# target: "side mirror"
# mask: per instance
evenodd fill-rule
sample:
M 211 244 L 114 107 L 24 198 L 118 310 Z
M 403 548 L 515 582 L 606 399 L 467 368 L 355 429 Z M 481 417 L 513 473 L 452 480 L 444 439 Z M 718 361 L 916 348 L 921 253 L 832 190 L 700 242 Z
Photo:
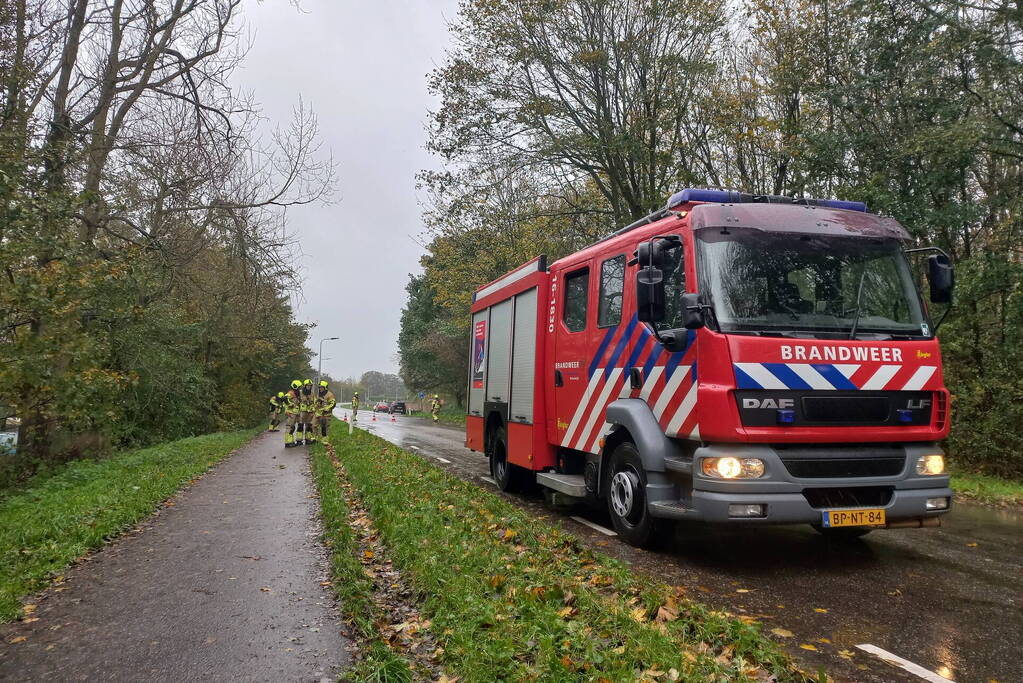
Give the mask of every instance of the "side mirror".
M 954 284 L 954 269 L 946 255 L 942 254 L 934 254 L 928 257 L 928 277 L 930 288 L 930 302 L 935 303 L 942 303 L 947 304 L 951 303 Z
M 637 272 L 636 279 L 637 317 L 642 322 L 658 322 L 664 319 L 665 313 L 665 286 L 663 278 L 663 271 L 659 268 L 648 264 Z
M 699 295 L 694 293 L 687 293 L 682 295 L 681 299 L 681 303 L 683 311 L 683 327 L 688 330 L 694 330 L 704 327 L 706 323 L 703 312 L 703 306 L 699 300 Z
M 640 243 L 637 249 L 637 259 L 640 267 L 644 268 L 652 266 L 659 269 L 663 264 L 663 244 L 658 240 L 654 239 L 649 241 Z

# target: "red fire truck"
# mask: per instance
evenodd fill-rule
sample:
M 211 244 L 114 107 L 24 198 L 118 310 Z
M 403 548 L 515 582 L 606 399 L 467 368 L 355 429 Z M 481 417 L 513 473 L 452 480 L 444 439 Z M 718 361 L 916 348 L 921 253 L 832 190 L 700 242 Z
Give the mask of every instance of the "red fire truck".
M 537 484 L 570 501 L 605 502 L 617 532 L 630 543 L 649 546 L 663 536 L 670 520 L 752 524 L 809 523 L 824 534 L 852 538 L 875 528 L 937 526 L 952 497 L 940 442 L 949 432 L 949 394 L 944 385 L 939 344 L 907 254 L 925 255 L 931 303 L 951 304 L 953 273 L 949 258 L 937 248 L 907 249 L 908 233 L 895 220 L 867 213 L 864 203 L 752 195 L 730 191 L 689 189 L 673 195 L 664 208 L 571 255 L 548 264 L 542 255 L 474 292 L 466 446 L 488 456 L 494 480 L 506 491 Z

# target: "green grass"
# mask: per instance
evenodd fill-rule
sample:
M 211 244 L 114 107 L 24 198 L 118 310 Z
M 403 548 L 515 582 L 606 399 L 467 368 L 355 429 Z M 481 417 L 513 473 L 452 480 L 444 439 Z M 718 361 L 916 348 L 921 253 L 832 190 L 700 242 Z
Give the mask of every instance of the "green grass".
M 181 487 L 253 437 L 252 429 L 190 438 L 115 455 L 98 461 L 78 461 L 70 464 L 57 474 L 13 493 L 0 502 L 0 623 L 18 617 L 21 607 L 20 598 L 44 587 L 50 578 L 87 553 L 150 515 L 160 503 L 171 496 Z
M 956 495 L 976 500 L 985 504 L 998 505 L 1023 505 L 1023 483 L 994 476 L 981 474 L 953 472 L 951 476 L 951 487 Z
M 365 574 L 358 558 L 359 543 L 349 523 L 349 511 L 340 487 L 340 483 L 330 458 L 320 443 L 311 448 L 312 470 L 319 497 L 324 528 L 324 541 L 331 554 L 332 588 L 341 603 L 343 612 L 360 634 L 363 646 L 362 658 L 354 668 L 345 674 L 344 679 L 356 681 L 404 682 L 412 680 L 411 670 L 407 662 L 388 648 L 381 638 L 374 624 L 381 617 L 372 599 L 373 583 Z
M 626 565 L 589 550 L 571 535 L 539 521 L 499 497 L 452 476 L 417 457 L 363 431 L 334 430 L 331 438 L 353 484 L 357 487 L 394 562 L 421 593 L 423 613 L 432 620 L 430 630 L 444 651 L 443 662 L 450 672 L 466 681 L 516 681 L 635 680 L 638 676 L 667 681 L 673 669 L 680 680 L 752 680 L 765 671 L 785 681 L 805 678 L 755 624 L 746 624 L 687 599 L 682 592 L 632 573 Z

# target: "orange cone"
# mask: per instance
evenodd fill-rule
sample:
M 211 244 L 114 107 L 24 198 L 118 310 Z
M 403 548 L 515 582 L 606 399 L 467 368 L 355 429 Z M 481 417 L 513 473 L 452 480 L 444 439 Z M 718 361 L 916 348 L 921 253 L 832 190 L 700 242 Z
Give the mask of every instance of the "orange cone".
M 376 421 L 376 415 L 375 411 L 372 415 L 372 420 L 370 421 Z
M 391 422 L 396 422 L 396 419 L 394 414 L 392 412 L 390 419 Z

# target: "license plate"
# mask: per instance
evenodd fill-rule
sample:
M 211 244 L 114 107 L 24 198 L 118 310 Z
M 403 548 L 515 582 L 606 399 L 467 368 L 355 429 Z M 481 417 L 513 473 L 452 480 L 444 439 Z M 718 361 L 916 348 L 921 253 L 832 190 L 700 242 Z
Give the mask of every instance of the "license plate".
M 886 524 L 885 509 L 860 509 L 858 510 L 835 510 L 823 512 L 822 524 L 824 528 L 854 526 L 877 526 Z

